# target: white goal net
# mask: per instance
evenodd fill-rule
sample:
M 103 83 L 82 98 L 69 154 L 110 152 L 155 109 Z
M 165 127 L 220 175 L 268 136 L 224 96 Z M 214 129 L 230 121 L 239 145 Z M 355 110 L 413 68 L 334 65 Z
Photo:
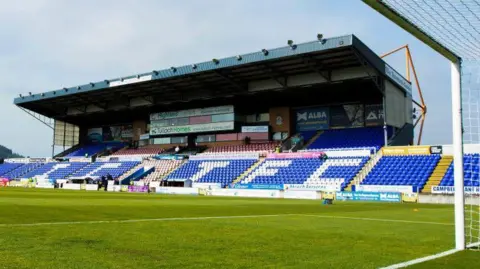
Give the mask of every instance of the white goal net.
M 480 178 L 479 180 L 480 172 L 480 155 L 474 151 L 472 155 L 465 147 L 464 168 L 465 196 L 465 228 L 466 244 L 470 246 L 477 246 L 480 241 Z M 463 114 L 464 136 L 464 144 L 478 144 L 480 140 L 480 65 L 477 61 L 463 64 L 462 71 L 462 92 Z
M 460 186 L 464 185 L 464 194 L 456 189 L 455 210 L 456 220 L 456 249 L 480 246 L 480 195 L 479 191 L 480 149 L 480 11 L 480 0 L 361 0 L 444 56 L 452 62 L 452 110 L 455 160 L 454 167 L 459 174 L 447 182 L 441 184 Z M 463 180 L 461 175 L 462 164 L 458 159 L 463 159 Z

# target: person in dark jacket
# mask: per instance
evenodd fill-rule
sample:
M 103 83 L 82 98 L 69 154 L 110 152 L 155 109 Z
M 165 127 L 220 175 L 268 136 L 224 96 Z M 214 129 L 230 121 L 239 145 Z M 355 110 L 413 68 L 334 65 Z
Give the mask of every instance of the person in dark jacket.
M 104 188 L 104 191 L 107 191 L 108 185 L 108 181 L 104 176 L 103 184 Z

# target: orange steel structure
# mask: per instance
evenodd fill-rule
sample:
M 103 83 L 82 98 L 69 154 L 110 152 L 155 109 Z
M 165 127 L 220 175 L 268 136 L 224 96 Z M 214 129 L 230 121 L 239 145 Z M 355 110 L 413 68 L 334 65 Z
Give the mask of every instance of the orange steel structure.
M 408 44 L 400 47 L 382 55 L 379 57 L 384 58 L 405 49 L 406 69 L 406 79 L 411 83 L 411 71 L 413 74 L 414 80 L 418 93 L 420 99 L 420 103 L 412 98 L 413 103 L 418 106 L 421 112 L 420 116 L 416 120 L 414 124 L 414 129 L 420 122 L 420 128 L 417 143 L 420 146 L 422 137 L 425 120 L 426 119 L 427 107 L 423 95 L 414 64 Z

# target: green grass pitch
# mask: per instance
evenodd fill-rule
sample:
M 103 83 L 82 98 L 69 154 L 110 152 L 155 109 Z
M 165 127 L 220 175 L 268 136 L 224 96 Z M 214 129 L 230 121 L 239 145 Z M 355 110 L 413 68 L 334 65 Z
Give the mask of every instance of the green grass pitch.
M 410 260 L 451 249 L 454 245 L 453 206 L 438 205 L 337 202 L 329 206 L 321 205 L 319 201 L 179 196 L 167 196 L 151 194 L 113 193 L 54 190 L 0 188 L 0 268 L 184 268 L 376 268 Z M 478 252 L 467 251 L 449 257 L 418 265 L 413 268 L 473 268 L 480 258 Z

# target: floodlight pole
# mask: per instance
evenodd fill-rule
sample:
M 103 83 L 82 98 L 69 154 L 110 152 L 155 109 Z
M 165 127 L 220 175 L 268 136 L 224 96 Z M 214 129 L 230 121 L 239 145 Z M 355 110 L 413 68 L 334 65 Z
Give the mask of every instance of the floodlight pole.
M 451 82 L 452 104 L 452 116 L 453 142 L 454 164 L 454 183 L 455 193 L 454 198 L 455 220 L 455 241 L 457 250 L 465 250 L 465 240 L 464 199 L 464 181 L 463 158 L 463 135 L 462 112 L 461 87 L 461 60 L 460 60 L 451 63 Z

